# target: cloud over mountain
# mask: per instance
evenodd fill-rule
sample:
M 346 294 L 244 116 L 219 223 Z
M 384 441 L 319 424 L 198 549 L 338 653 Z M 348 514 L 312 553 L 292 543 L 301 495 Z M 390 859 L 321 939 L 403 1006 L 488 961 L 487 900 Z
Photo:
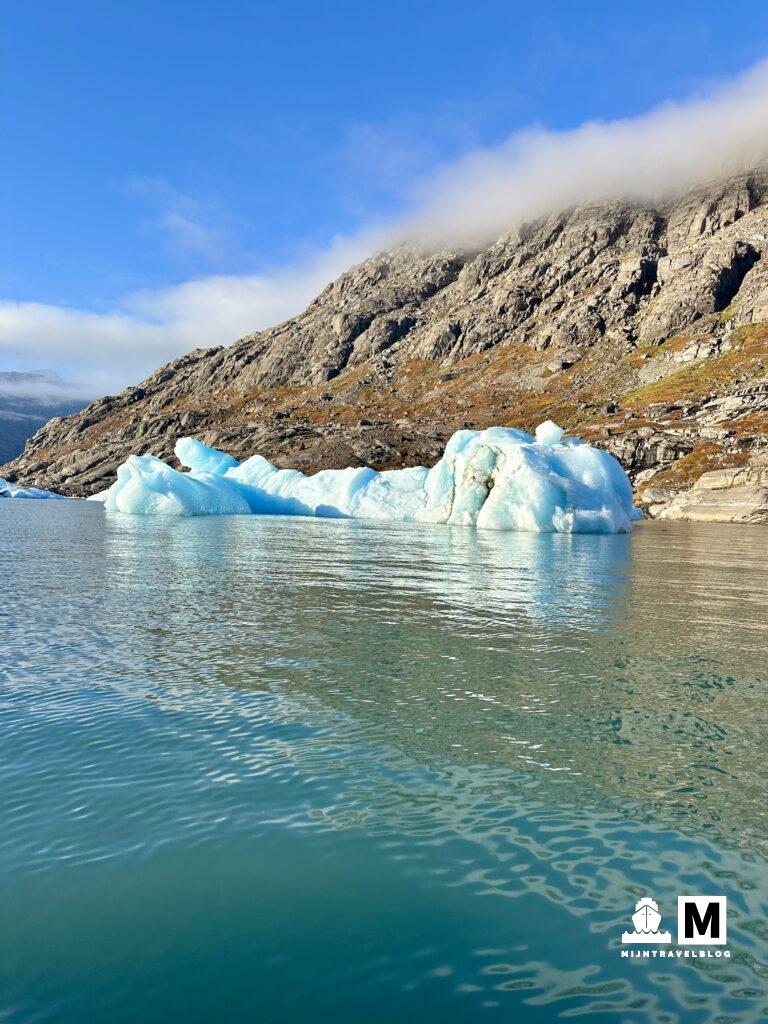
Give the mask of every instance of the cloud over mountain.
M 768 64 L 762 64 L 742 77 L 682 103 L 667 104 L 637 118 L 588 123 L 569 131 L 553 132 L 538 127 L 517 134 L 498 147 L 469 152 L 452 164 L 422 175 L 405 196 L 402 214 L 391 223 L 365 226 L 353 237 L 334 240 L 324 249 L 262 274 L 208 276 L 159 290 L 128 294 L 111 310 L 99 312 L 37 302 L 0 301 L 0 357 L 5 365 L 29 368 L 54 366 L 90 389 L 109 392 L 136 381 L 163 362 L 195 347 L 227 343 L 242 335 L 271 325 L 296 313 L 345 268 L 378 247 L 412 239 L 431 246 L 481 244 L 526 221 L 573 204 L 617 196 L 654 201 L 693 185 L 768 161 Z M 210 228 L 202 242 L 199 230 L 190 241 L 189 211 L 175 209 L 190 244 L 210 243 Z
M 415 209 L 400 228 L 405 235 L 434 243 L 484 243 L 525 221 L 574 204 L 617 197 L 654 201 L 678 194 L 686 188 L 766 163 L 768 159 L 768 63 L 763 63 L 742 77 L 705 96 L 692 97 L 687 102 L 666 104 L 641 117 L 603 122 L 591 121 L 571 131 L 555 132 L 535 128 L 517 134 L 498 147 L 469 153 L 450 166 L 437 171 L 415 187 Z

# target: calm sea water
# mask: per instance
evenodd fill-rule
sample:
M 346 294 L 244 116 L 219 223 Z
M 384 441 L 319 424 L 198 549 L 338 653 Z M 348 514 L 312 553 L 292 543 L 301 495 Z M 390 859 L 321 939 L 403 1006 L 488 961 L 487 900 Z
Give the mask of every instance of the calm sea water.
M 541 536 L 446 528 L 275 518 L 157 519 L 109 516 L 93 503 L 0 502 L 0 749 L 3 799 L 0 826 L 0 1019 L 4 1022 L 410 1022 L 543 1022 L 575 1017 L 613 1022 L 755 1022 L 768 1016 L 768 532 L 760 528 L 642 524 L 631 537 Z M 630 961 L 620 958 L 619 939 L 640 896 L 653 895 L 674 935 L 677 894 L 727 894 L 730 960 Z

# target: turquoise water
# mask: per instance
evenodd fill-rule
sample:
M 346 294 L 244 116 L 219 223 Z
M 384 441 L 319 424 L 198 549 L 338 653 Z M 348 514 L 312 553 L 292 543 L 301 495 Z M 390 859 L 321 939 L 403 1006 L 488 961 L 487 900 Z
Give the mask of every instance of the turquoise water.
M 643 523 L 630 538 L 501 534 L 453 528 L 253 517 L 168 520 L 104 515 L 98 504 L 0 502 L 0 746 L 3 774 L 0 832 L 0 1022 L 420 1022 L 598 1020 L 609 1022 L 753 1021 L 768 1015 L 768 700 L 768 532 L 759 528 Z M 652 894 L 673 934 L 677 894 L 727 894 L 730 960 L 628 961 L 619 956 L 620 937 L 640 896 Z

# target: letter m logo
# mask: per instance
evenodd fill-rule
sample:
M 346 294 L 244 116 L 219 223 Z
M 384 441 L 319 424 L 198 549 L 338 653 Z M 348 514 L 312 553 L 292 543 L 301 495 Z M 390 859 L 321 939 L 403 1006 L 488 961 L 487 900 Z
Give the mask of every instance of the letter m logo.
M 726 903 L 726 896 L 678 896 L 678 945 L 725 945 L 727 940 Z

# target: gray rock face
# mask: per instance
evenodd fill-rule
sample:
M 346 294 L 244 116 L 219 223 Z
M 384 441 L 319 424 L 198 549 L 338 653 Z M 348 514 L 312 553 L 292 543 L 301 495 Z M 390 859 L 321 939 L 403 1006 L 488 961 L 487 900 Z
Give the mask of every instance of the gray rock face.
M 529 428 L 548 417 L 611 451 L 655 493 L 680 494 L 704 471 L 748 463 L 765 445 L 768 338 L 768 175 L 755 172 L 724 181 L 653 208 L 620 201 L 579 207 L 518 228 L 481 251 L 426 252 L 405 248 L 371 257 L 333 282 L 298 317 L 222 348 L 198 349 L 116 396 L 104 398 L 75 415 L 48 423 L 28 444 L 23 455 L 2 472 L 11 479 L 72 494 L 88 494 L 105 486 L 128 453 L 147 451 L 169 458 L 177 437 L 192 433 L 241 457 L 255 452 L 304 470 L 364 462 L 382 467 L 434 461 L 453 429 L 498 423 Z
M 697 521 L 720 521 L 742 523 L 768 523 L 768 463 L 763 467 L 712 471 L 702 474 L 690 490 L 662 501 L 656 510 L 658 518 Z

